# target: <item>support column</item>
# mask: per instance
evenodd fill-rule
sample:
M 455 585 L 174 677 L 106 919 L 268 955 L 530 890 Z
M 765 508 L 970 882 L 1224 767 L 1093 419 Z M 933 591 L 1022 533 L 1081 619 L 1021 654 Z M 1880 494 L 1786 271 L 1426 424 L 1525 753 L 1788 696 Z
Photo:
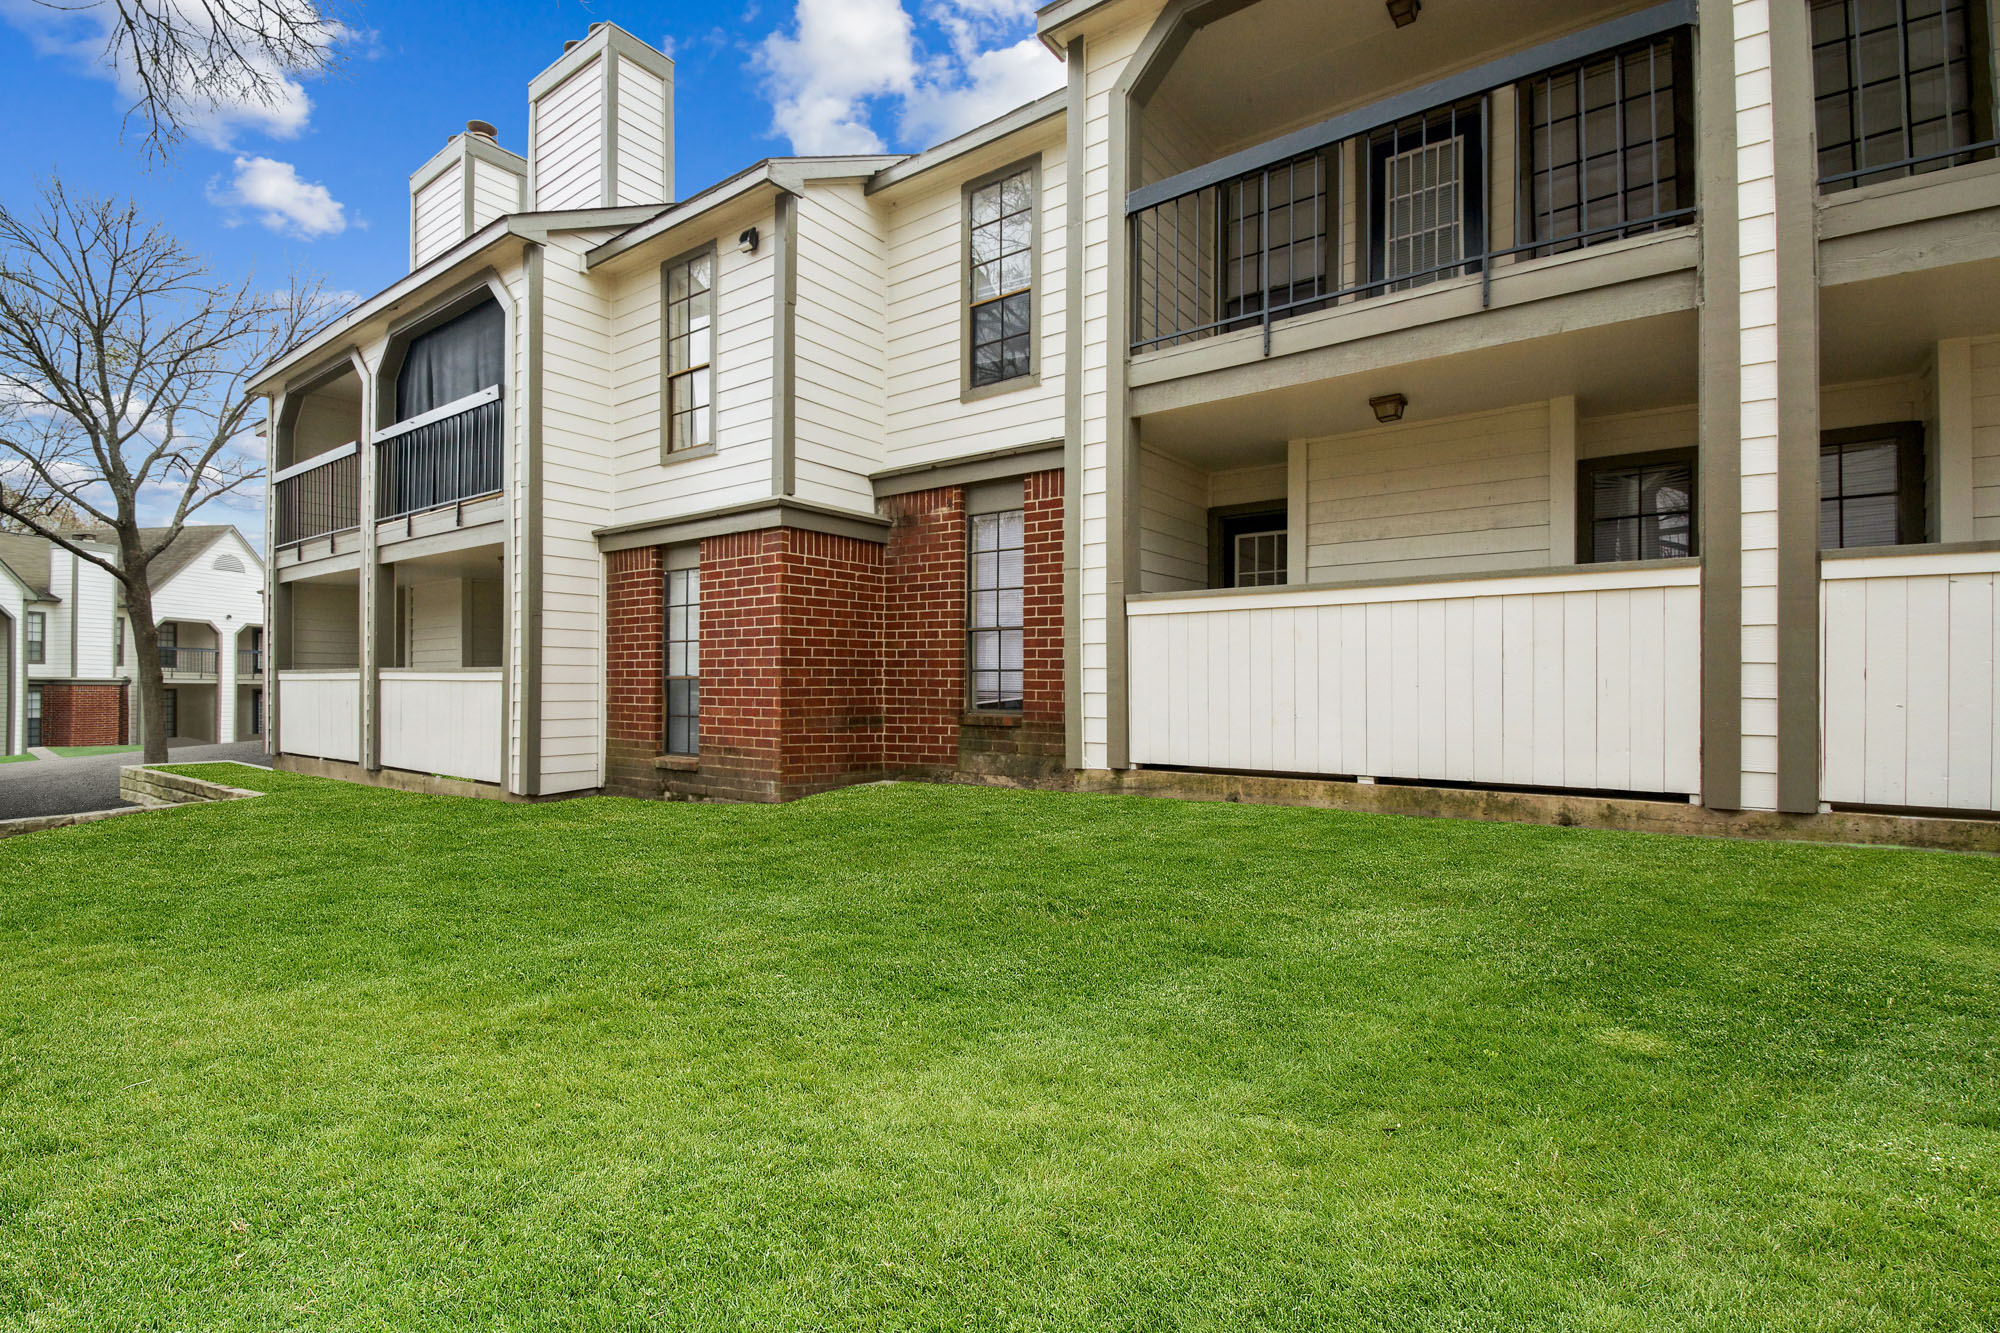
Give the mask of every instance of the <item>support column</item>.
M 241 629 L 218 627 L 216 631 L 218 658 L 216 705 L 216 740 L 218 744 L 233 743 L 237 738 L 236 731 L 238 676 L 237 645 Z
M 383 569 L 379 566 L 376 524 L 377 453 L 372 444 L 383 387 L 376 382 L 376 368 L 357 358 L 356 367 L 362 388 L 361 427 L 358 445 L 358 511 L 360 546 L 357 597 L 358 608 L 359 754 L 363 771 L 380 770 L 379 704 L 380 696 L 380 671 L 390 640 L 381 630 L 385 616 L 393 627 L 394 604 L 392 571 L 388 595 L 383 595 Z

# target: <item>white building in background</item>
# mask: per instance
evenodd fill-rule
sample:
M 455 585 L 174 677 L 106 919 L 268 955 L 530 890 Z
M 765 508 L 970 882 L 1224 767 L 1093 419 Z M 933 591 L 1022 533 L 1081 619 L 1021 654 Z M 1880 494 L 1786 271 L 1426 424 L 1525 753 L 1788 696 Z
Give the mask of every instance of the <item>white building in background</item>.
M 85 746 L 137 744 L 137 665 L 121 585 L 111 574 L 57 544 L 32 535 L 0 533 L 0 710 L 0 753 L 19 753 L 32 746 Z M 226 741 L 254 739 L 262 734 L 264 699 L 264 564 L 233 525 L 190 526 L 153 564 L 153 598 L 165 681 L 168 736 L 193 740 Z M 115 543 L 96 540 L 91 548 L 115 557 Z
M 1325 799 L 1374 800 L 1370 787 L 1651 802 L 1786 825 L 1828 811 L 1989 814 L 2000 808 L 2000 427 L 2000 190 L 1992 12 L 1976 0 L 1881 8 L 1855 0 L 1057 0 L 1040 10 L 1041 38 L 1068 65 L 1068 89 L 915 156 L 772 159 L 682 198 L 673 181 L 673 63 L 604 23 L 532 81 L 525 157 L 475 121 L 412 178 L 412 272 L 265 373 L 273 428 L 272 619 L 280 698 L 273 748 L 287 763 L 375 782 L 454 776 L 517 797 L 596 791 L 776 799 L 884 775 L 980 775 L 1118 787 L 1169 774 L 1334 779 Z

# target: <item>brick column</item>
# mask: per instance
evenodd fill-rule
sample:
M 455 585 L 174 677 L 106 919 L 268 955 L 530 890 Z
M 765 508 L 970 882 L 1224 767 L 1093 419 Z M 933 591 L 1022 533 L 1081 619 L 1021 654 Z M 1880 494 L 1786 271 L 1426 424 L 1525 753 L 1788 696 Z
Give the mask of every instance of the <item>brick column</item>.
M 606 665 L 607 683 L 606 790 L 615 794 L 646 797 L 659 795 L 662 782 L 654 762 L 663 749 L 664 583 L 661 547 L 608 553 L 606 581 L 607 623 Z
M 915 776 L 958 767 L 960 718 L 965 703 L 966 521 L 962 493 L 954 487 L 896 496 L 883 505 L 893 524 L 884 556 L 884 634 L 882 656 L 885 761 L 889 769 Z

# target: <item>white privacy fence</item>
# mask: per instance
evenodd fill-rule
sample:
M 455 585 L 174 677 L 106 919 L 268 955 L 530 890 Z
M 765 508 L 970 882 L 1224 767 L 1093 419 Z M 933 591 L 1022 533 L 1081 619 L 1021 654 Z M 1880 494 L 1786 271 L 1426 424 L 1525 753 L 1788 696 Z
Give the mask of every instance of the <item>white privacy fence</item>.
M 1135 599 L 1130 604 L 1131 760 L 1148 765 L 1690 795 L 1698 793 L 1700 765 L 1700 570 L 1696 562 L 1675 562 L 1375 587 L 1276 589 Z
M 384 767 L 490 783 L 501 782 L 504 730 L 502 673 L 496 670 L 386 670 L 381 673 L 381 761 Z
M 279 741 L 282 753 L 355 763 L 360 761 L 360 677 L 358 671 L 286 671 L 278 673 Z
M 1986 812 L 1994 809 L 2000 786 L 2000 701 L 1996 701 L 1995 653 L 2000 651 L 2000 551 L 1960 551 L 1827 559 L 1822 565 L 1822 796 L 1827 802 Z

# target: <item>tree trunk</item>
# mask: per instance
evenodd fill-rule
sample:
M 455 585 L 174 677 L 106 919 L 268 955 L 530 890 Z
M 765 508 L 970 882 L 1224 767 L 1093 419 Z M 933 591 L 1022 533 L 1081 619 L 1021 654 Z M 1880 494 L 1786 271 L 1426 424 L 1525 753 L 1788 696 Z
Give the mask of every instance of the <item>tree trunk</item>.
M 144 761 L 150 764 L 167 762 L 168 756 L 164 700 L 165 688 L 147 570 L 126 584 L 126 607 L 137 657 L 137 676 Z M 136 550 L 135 541 L 127 551 L 127 569 Z

